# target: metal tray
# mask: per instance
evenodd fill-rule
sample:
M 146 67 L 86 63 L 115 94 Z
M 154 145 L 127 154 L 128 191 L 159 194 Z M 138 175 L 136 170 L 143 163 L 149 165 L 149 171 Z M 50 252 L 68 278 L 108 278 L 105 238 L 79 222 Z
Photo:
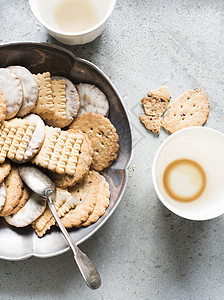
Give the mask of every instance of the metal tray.
M 86 228 L 76 229 L 70 231 L 73 240 L 78 244 L 82 243 L 95 233 L 107 220 L 113 213 L 121 199 L 127 184 L 127 168 L 131 159 L 132 147 L 132 142 L 130 126 L 126 111 L 122 103 L 121 98 L 112 83 L 104 73 L 97 67 L 88 61 L 78 58 L 68 50 L 57 46 L 41 43 L 15 43 L 0 46 L 0 67 L 6 67 L 10 65 L 21 65 L 26 67 L 33 73 L 48 71 L 53 75 L 61 75 L 67 77 L 75 83 L 85 82 L 94 84 L 102 90 L 108 98 L 110 106 L 109 118 L 116 128 L 119 136 L 120 147 L 118 157 L 111 167 L 103 171 L 103 174 L 109 183 L 111 192 L 110 204 L 104 215 L 95 223 Z M 3 218 L 0 218 L 0 258 L 10 260 L 21 260 L 32 256 L 44 258 L 58 255 L 65 252 L 69 249 L 60 231 L 56 228 L 52 230 L 42 238 L 38 238 L 30 226 L 18 229 L 10 226 L 5 222 Z

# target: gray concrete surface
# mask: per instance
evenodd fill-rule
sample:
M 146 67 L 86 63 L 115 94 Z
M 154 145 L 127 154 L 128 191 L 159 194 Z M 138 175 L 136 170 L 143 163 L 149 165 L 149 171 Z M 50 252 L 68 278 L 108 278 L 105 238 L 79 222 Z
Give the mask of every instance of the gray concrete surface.
M 199 86 L 205 90 L 211 103 L 211 109 L 207 125 L 224 133 L 224 119 L 223 115 L 224 99 L 224 4 L 223 0 L 152 0 L 148 1 L 138 0 L 118 0 L 115 9 L 106 29 L 98 39 L 89 45 L 67 47 L 78 56 L 90 60 L 98 66 L 110 77 L 121 94 L 130 115 L 133 127 L 134 147 L 133 164 L 137 165 L 134 172 L 131 168 L 129 183 L 124 196 L 116 211 L 100 231 L 80 247 L 95 261 L 104 282 L 99 290 L 91 291 L 85 286 L 69 252 L 61 256 L 42 260 L 34 258 L 19 262 L 0 261 L 0 299 L 224 299 L 224 280 L 223 273 L 224 261 L 223 252 L 224 240 L 223 235 L 224 217 L 204 222 L 193 222 L 182 219 L 174 215 L 161 205 L 154 191 L 151 178 L 152 161 L 155 153 L 161 143 L 167 138 L 168 134 L 163 131 L 160 137 L 155 137 L 144 129 L 138 120 L 138 115 L 142 110 L 139 101 L 151 88 L 156 88 L 163 84 L 168 85 L 174 98 L 182 91 Z M 31 12 L 27 0 L 0 0 L 0 42 L 25 41 L 35 41 L 59 44 L 53 38 L 49 37 L 43 27 L 36 21 Z

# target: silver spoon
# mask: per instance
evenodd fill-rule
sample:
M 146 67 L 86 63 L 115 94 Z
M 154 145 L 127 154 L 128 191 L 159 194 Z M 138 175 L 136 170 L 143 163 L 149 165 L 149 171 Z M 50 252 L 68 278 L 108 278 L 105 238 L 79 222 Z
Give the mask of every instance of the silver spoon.
M 95 267 L 88 257 L 82 252 L 74 242 L 62 223 L 58 215 L 54 206 L 55 193 L 56 189 L 54 184 L 49 178 L 49 177 L 44 174 L 36 168 L 31 166 L 18 166 L 19 173 L 24 182 L 27 184 L 29 188 L 41 196 L 45 199 L 47 199 L 49 207 L 59 227 L 68 243 L 74 254 L 74 257 L 80 271 L 87 285 L 92 289 L 96 289 L 100 287 L 101 283 L 101 279 L 99 274 Z

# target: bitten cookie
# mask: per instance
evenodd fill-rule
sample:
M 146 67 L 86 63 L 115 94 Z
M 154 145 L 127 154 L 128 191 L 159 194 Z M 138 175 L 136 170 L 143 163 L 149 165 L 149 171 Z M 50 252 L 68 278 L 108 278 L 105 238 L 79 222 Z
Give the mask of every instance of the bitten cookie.
M 167 112 L 165 113 L 164 118 L 162 122 L 164 129 L 171 133 L 173 133 L 181 129 L 191 126 L 202 126 L 207 120 L 209 112 L 209 102 L 205 93 L 198 87 L 197 89 L 188 91 L 183 93 L 176 99 L 174 101 L 169 107 Z
M 143 115 L 139 115 L 140 121 L 145 125 L 146 129 L 150 130 L 151 131 L 155 134 L 160 134 L 161 118 L 162 117 L 156 117 Z
M 112 163 L 117 157 L 117 153 L 119 149 L 119 138 L 115 128 L 109 119 L 100 114 L 90 113 L 85 113 L 76 118 L 74 122 L 71 124 L 69 128 L 74 129 L 79 129 L 87 134 L 92 143 L 92 145 L 94 152 L 93 159 L 92 168 L 98 171 L 102 171 L 104 168 L 109 167 Z
M 168 89 L 166 86 L 162 86 L 157 90 L 153 90 L 148 93 L 148 97 L 143 98 L 141 101 L 144 109 L 145 115 L 141 115 L 139 116 L 140 120 L 145 126 L 146 128 L 156 134 L 160 134 L 161 118 L 168 106 L 171 97 Z

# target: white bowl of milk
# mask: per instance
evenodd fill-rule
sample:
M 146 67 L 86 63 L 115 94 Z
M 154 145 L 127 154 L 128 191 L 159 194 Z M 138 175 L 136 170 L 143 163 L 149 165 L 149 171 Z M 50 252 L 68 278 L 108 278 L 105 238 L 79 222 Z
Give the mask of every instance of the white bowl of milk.
M 69 45 L 84 44 L 92 41 L 101 34 L 105 27 L 108 19 L 114 8 L 116 0 L 29 0 L 30 7 L 37 20 L 46 28 L 50 35 L 62 43 Z

